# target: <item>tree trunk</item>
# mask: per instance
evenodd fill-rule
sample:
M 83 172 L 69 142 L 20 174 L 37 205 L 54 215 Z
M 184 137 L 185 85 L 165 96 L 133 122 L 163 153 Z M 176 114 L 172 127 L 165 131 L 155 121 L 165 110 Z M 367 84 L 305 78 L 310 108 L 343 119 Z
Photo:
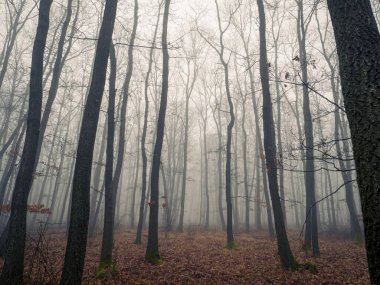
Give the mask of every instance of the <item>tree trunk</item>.
M 186 191 L 187 169 L 188 152 L 189 120 L 189 103 L 191 92 L 189 95 L 188 86 L 186 86 L 186 92 L 185 113 L 185 122 L 184 139 L 183 160 L 183 171 L 182 176 L 181 197 L 180 212 L 178 228 L 178 232 L 183 232 L 183 222 L 184 218 L 185 202 Z
M 107 0 L 105 6 L 104 14 L 97 45 L 93 71 L 91 83 L 84 111 L 78 145 L 76 161 L 73 180 L 71 204 L 71 211 L 67 245 L 63 270 L 61 280 L 61 284 L 80 284 L 82 278 L 87 239 L 89 216 L 89 204 L 93 151 L 99 117 L 100 107 L 103 95 L 106 77 L 107 65 L 116 14 L 117 0 Z
M 118 154 L 114 174 L 112 184 L 112 190 L 114 199 L 113 204 L 116 204 L 116 199 L 118 191 L 120 178 L 124 159 L 126 139 L 125 137 L 126 129 L 127 101 L 128 102 L 130 86 L 133 70 L 133 64 L 134 56 L 133 58 L 134 45 L 136 34 L 138 22 L 138 0 L 134 0 L 134 18 L 132 31 L 128 49 L 128 62 L 126 75 L 123 88 L 122 97 L 121 109 L 120 114 L 120 124 L 118 146 Z M 115 216 L 115 208 L 114 210 L 113 216 Z
M 64 45 L 66 41 L 66 36 L 69 25 L 71 20 L 72 12 L 72 6 L 73 0 L 68 0 L 66 10 L 66 17 L 62 26 L 61 34 L 59 40 L 56 57 L 54 65 L 52 78 L 47 100 L 45 106 L 41 120 L 40 130 L 39 137 L 38 146 L 36 154 L 36 163 L 34 167 L 34 171 L 36 169 L 40 155 L 43 141 L 48 121 L 52 108 L 55 99 L 57 94 L 59 85 L 59 81 L 63 67 L 64 62 L 63 60 Z
M 204 180 L 205 185 L 206 203 L 206 209 L 205 226 L 205 230 L 209 230 L 209 220 L 210 210 L 209 183 L 209 179 L 208 162 L 209 164 L 208 157 L 207 134 L 207 122 L 208 121 L 204 120 L 203 129 L 203 134 L 204 154 L 203 152 L 204 158 L 204 168 L 205 182 Z
M 380 36 L 369 0 L 354 0 L 350 1 L 338 0 L 327 0 L 328 5 L 334 29 L 339 59 L 340 74 L 345 108 L 350 126 L 352 137 L 353 148 L 362 207 L 367 254 L 371 283 L 380 284 L 380 249 L 379 245 L 380 237 L 380 138 L 379 128 L 380 122 L 380 91 L 378 87 L 380 68 Z
M 23 151 L 20 164 L 19 171 L 17 176 L 12 198 L 11 213 L 9 220 L 9 233 L 7 241 L 7 249 L 5 255 L 4 265 L 0 277 L 0 283 L 5 284 L 20 284 L 23 280 L 24 258 L 26 232 L 27 202 L 33 178 L 33 169 L 36 158 L 36 151 L 38 143 L 43 92 L 42 85 L 43 67 L 44 53 L 49 26 L 49 16 L 52 0 L 41 0 L 39 14 L 37 30 L 33 48 L 30 81 L 30 90 L 27 126 Z
M 161 4 L 159 7 L 157 19 L 153 38 L 152 47 L 150 50 L 149 59 L 148 70 L 145 79 L 144 93 L 145 99 L 145 108 L 144 117 L 143 130 L 141 140 L 142 167 L 142 176 L 141 197 L 139 209 L 139 217 L 135 240 L 134 243 L 141 244 L 142 233 L 144 220 L 144 210 L 146 202 L 147 168 L 148 161 L 146 151 L 146 145 L 145 147 L 147 132 L 148 125 L 149 105 L 149 85 L 150 77 L 152 70 L 154 50 L 154 47 L 156 43 L 156 39 L 157 35 L 161 11 Z
M 263 113 L 264 135 L 264 145 L 266 160 L 268 179 L 275 221 L 275 226 L 277 237 L 277 242 L 278 250 L 283 267 L 292 269 L 296 269 L 296 262 L 291 251 L 289 244 L 285 227 L 278 186 L 277 181 L 277 165 L 276 150 L 275 131 L 274 126 L 272 105 L 270 92 L 269 79 L 269 73 L 266 46 L 266 29 L 264 5 L 262 0 L 257 0 L 259 14 L 260 48 L 260 67 L 261 81 L 263 93 Z
M 170 0 L 165 0 L 165 4 L 163 20 L 162 41 L 163 64 L 162 75 L 162 86 L 160 107 L 158 115 L 156 140 L 153 155 L 151 175 L 151 198 L 149 204 L 150 208 L 149 217 L 148 241 L 145 258 L 149 263 L 157 263 L 160 259 L 158 244 L 158 221 L 159 199 L 159 172 L 164 133 L 167 102 L 168 93 L 169 67 L 169 58 L 167 38 Z
M 297 32 L 299 46 L 302 83 L 303 95 L 303 108 L 304 122 L 305 144 L 306 151 L 305 152 L 306 166 L 305 171 L 306 207 L 306 225 L 304 246 L 307 250 L 311 248 L 314 256 L 319 256 L 318 234 L 317 213 L 317 205 L 315 205 L 316 198 L 315 197 L 315 184 L 314 161 L 314 147 L 313 124 L 312 116 L 310 108 L 310 102 L 309 98 L 307 61 L 306 44 L 306 35 L 307 29 L 304 22 L 303 0 L 298 3 Z
M 114 221 L 113 214 L 115 205 L 113 203 L 114 199 L 113 195 L 112 182 L 113 171 L 114 149 L 115 125 L 115 108 L 116 86 L 116 71 L 117 65 L 114 45 L 112 43 L 109 56 L 110 60 L 109 92 L 108 109 L 107 117 L 108 127 L 106 157 L 105 176 L 104 174 L 105 186 L 105 191 L 104 222 L 102 243 L 100 263 L 100 267 L 108 266 L 112 264 L 112 257 L 113 241 Z

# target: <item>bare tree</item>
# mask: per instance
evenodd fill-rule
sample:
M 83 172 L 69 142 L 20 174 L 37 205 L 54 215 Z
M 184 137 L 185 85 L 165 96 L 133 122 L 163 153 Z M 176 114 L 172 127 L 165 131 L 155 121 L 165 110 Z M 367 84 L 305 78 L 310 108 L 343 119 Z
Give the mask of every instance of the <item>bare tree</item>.
M 155 263 L 159 262 L 160 258 L 158 244 L 158 221 L 159 199 L 159 176 L 161 160 L 161 154 L 163 142 L 165 123 L 167 105 L 169 73 L 169 56 L 167 36 L 168 32 L 168 22 L 169 16 L 170 0 L 165 0 L 163 20 L 162 41 L 163 64 L 162 73 L 162 86 L 160 106 L 158 115 L 156 140 L 154 149 L 151 173 L 151 196 L 149 204 L 150 207 L 149 218 L 148 241 L 145 258 L 150 263 Z
M 233 229 L 231 189 L 231 154 L 232 136 L 232 132 L 235 122 L 235 116 L 233 103 L 230 89 L 229 66 L 229 60 L 231 57 L 231 53 L 228 60 L 225 59 L 225 54 L 224 35 L 230 27 L 233 17 L 237 11 L 240 7 L 241 3 L 239 1 L 237 6 L 231 11 L 226 26 L 222 28 L 222 21 L 219 6 L 217 0 L 215 0 L 217 14 L 219 33 L 219 48 L 213 43 L 209 40 L 201 33 L 200 34 L 205 41 L 215 50 L 223 67 L 224 73 L 224 78 L 225 90 L 228 102 L 229 109 L 230 119 L 227 129 L 226 159 L 225 180 L 226 178 L 226 193 L 227 215 L 227 247 L 232 248 L 236 247 L 234 240 Z
M 260 69 L 261 81 L 263 92 L 263 113 L 264 135 L 264 145 L 268 179 L 274 215 L 275 226 L 277 237 L 277 245 L 282 265 L 286 268 L 295 269 L 297 265 L 290 248 L 286 232 L 282 209 L 280 199 L 277 178 L 277 165 L 275 135 L 274 123 L 269 81 L 269 73 L 266 46 L 266 28 L 264 4 L 262 0 L 257 0 L 259 14 L 260 28 Z
M 21 284 L 23 280 L 24 257 L 26 230 L 27 202 L 33 178 L 33 169 L 36 158 L 36 153 L 40 124 L 43 91 L 42 87 L 43 65 L 44 53 L 49 26 L 49 17 L 52 0 L 42 0 L 40 3 L 38 25 L 33 48 L 30 79 L 30 88 L 27 127 L 21 161 L 13 192 L 11 210 L 11 215 L 9 221 L 9 232 L 6 244 L 7 249 L 5 255 L 5 259 L 3 269 L 0 276 L 0 282 L 4 284 Z
M 99 118 L 100 106 L 105 84 L 107 65 L 116 15 L 117 1 L 108 0 L 106 3 L 96 51 L 93 71 L 91 83 L 83 116 L 79 139 L 72 188 L 70 223 L 68 237 L 65 259 L 61 280 L 61 284 L 80 284 L 82 278 L 87 239 L 89 216 L 89 199 L 93 152 L 97 126 Z
M 149 106 L 149 95 L 148 97 L 150 77 L 152 70 L 153 61 L 154 49 L 156 42 L 157 35 L 161 12 L 161 7 L 164 1 L 161 1 L 159 6 L 155 28 L 153 37 L 152 46 L 150 50 L 149 57 L 148 70 L 145 77 L 144 93 L 145 105 L 144 119 L 143 126 L 143 130 L 141 140 L 142 167 L 142 176 L 141 197 L 139 209 L 139 217 L 136 235 L 135 242 L 136 244 L 140 244 L 141 242 L 144 218 L 144 210 L 146 202 L 146 196 L 147 174 L 147 166 L 148 162 L 146 150 L 146 140 L 148 124 Z

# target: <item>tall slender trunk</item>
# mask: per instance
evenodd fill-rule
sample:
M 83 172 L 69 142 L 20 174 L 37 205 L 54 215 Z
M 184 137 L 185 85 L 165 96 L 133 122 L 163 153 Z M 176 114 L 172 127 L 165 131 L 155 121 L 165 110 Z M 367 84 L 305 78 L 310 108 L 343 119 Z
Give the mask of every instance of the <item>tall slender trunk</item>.
M 158 30 L 158 26 L 160 19 L 161 6 L 160 4 L 157 18 L 152 44 L 152 48 L 150 49 L 148 69 L 147 73 L 145 77 L 144 93 L 145 105 L 144 119 L 142 135 L 141 140 L 142 168 L 142 176 L 141 193 L 141 197 L 139 209 L 139 217 L 135 241 L 136 244 L 140 244 L 141 242 L 144 218 L 144 210 L 146 202 L 147 169 L 148 161 L 146 151 L 146 145 L 145 147 L 146 140 L 148 123 L 149 107 L 149 87 L 150 77 L 152 70 L 154 50 L 154 47 L 156 43 L 156 39 Z
M 203 151 L 204 159 L 204 175 L 205 179 L 204 184 L 205 184 L 206 204 L 206 209 L 205 226 L 204 226 L 206 230 L 209 230 L 210 211 L 210 207 L 209 186 L 209 171 L 208 162 L 209 164 L 208 157 L 207 134 L 207 120 L 204 120 L 203 125 L 203 143 L 204 153 Z
M 298 43 L 299 45 L 302 85 L 303 95 L 303 112 L 304 122 L 305 144 L 306 149 L 305 154 L 306 163 L 305 167 L 306 210 L 306 224 L 304 246 L 307 250 L 311 248 L 314 256 L 318 256 L 319 254 L 318 234 L 317 211 L 317 205 L 315 205 L 316 198 L 315 197 L 315 184 L 314 161 L 314 147 L 313 124 L 312 115 L 310 107 L 309 91 L 308 86 L 309 83 L 308 78 L 306 44 L 306 40 L 307 26 L 305 27 L 304 11 L 303 0 L 299 0 L 298 5 L 297 30 Z
M 264 151 L 259 118 L 259 111 L 256 99 L 255 83 L 254 78 L 253 70 L 248 48 L 248 44 L 244 38 L 244 35 L 240 35 L 243 41 L 246 58 L 245 57 L 248 68 L 248 72 L 249 76 L 251 93 L 254 113 L 254 117 L 256 129 L 256 143 L 258 144 L 259 152 L 257 155 L 260 157 L 261 170 L 263 182 L 263 187 L 264 197 L 266 202 L 266 206 L 268 223 L 268 228 L 269 234 L 272 238 L 274 236 L 273 219 L 268 190 L 266 168 L 264 156 Z M 257 193 L 256 204 L 256 211 L 258 211 L 258 203 L 260 203 L 259 194 L 261 193 Z M 259 230 L 261 227 L 261 220 L 259 224 L 257 215 L 256 225 Z M 261 191 L 258 188 L 257 191 Z M 256 170 L 259 171 L 259 169 Z
M 256 173 L 254 174 L 256 177 L 256 185 L 255 206 L 255 223 L 257 231 L 262 229 L 261 215 L 262 215 L 261 207 L 262 209 L 261 196 L 261 184 L 260 173 L 260 169 L 262 169 L 261 164 L 260 152 L 259 145 L 257 142 L 258 139 L 256 134 L 256 145 L 255 160 L 255 164 L 256 170 L 255 168 Z M 270 204 L 266 204 L 267 214 L 268 212 L 271 214 Z M 267 178 L 264 175 L 263 179 Z M 273 230 L 273 235 L 271 236 L 274 236 L 274 232 Z M 268 227 L 269 229 L 269 225 L 268 223 Z M 269 212 L 268 210 L 269 207 Z
M 264 135 L 264 145 L 267 168 L 268 181 L 275 221 L 275 225 L 277 237 L 277 242 L 278 250 L 283 267 L 294 269 L 297 265 L 290 248 L 285 227 L 278 186 L 277 181 L 277 163 L 276 152 L 275 133 L 271 98 L 269 82 L 269 73 L 266 46 L 266 29 L 264 5 L 262 0 L 257 0 L 259 14 L 260 50 L 260 66 L 261 82 L 263 93 L 263 113 Z
M 132 31 L 129 43 L 128 52 L 128 59 L 127 70 L 123 88 L 122 97 L 120 116 L 119 141 L 118 139 L 118 151 L 112 184 L 113 202 L 114 206 L 116 203 L 116 199 L 118 191 L 120 178 L 123 166 L 126 140 L 125 136 L 126 132 L 126 124 L 127 106 L 129 95 L 130 85 L 132 77 L 134 64 L 134 43 L 135 41 L 138 23 L 138 0 L 134 0 L 134 18 Z M 113 216 L 115 216 L 115 207 L 113 211 Z
M 101 253 L 100 262 L 100 266 L 108 265 L 112 263 L 113 235 L 114 227 L 114 218 L 113 214 L 115 206 L 113 202 L 115 200 L 112 186 L 114 151 L 115 125 L 115 108 L 116 86 L 116 74 L 117 64 L 114 45 L 112 43 L 111 46 L 109 56 L 110 65 L 109 88 L 109 94 L 107 118 L 108 127 L 106 157 L 106 162 L 104 178 L 105 184 L 105 190 L 104 222 Z
M 23 281 L 24 257 L 26 233 L 27 202 L 33 178 L 33 169 L 36 158 L 36 152 L 39 133 L 43 91 L 42 87 L 43 65 L 44 53 L 49 26 L 49 17 L 52 0 L 41 0 L 38 21 L 37 31 L 33 47 L 30 80 L 30 89 L 27 126 L 23 151 L 19 169 L 15 184 L 12 198 L 11 213 L 9 220 L 9 233 L 7 241 L 7 249 L 5 255 L 4 265 L 0 277 L 0 283 L 5 284 L 21 284 Z
M 169 67 L 169 55 L 167 38 L 170 0 L 165 0 L 163 20 L 162 41 L 163 64 L 162 73 L 162 84 L 161 99 L 157 123 L 157 132 L 153 156 L 151 175 L 151 196 L 149 204 L 150 207 L 149 218 L 148 241 L 145 258 L 149 263 L 157 263 L 160 258 L 158 246 L 158 221 L 159 199 L 159 172 L 164 133 L 167 102 L 168 93 Z
M 73 0 L 68 0 L 66 10 L 66 16 L 62 26 L 62 28 L 60 36 L 55 60 L 54 65 L 52 78 L 47 100 L 45 106 L 41 120 L 40 130 L 39 137 L 38 146 L 36 154 L 36 163 L 34 167 L 34 171 L 36 169 L 40 155 L 43 141 L 49 117 L 51 113 L 52 107 L 57 94 L 59 85 L 59 81 L 63 67 L 64 61 L 65 60 L 64 53 L 64 47 L 66 40 L 66 36 L 71 19 L 72 13 L 72 6 Z M 78 11 L 77 13 L 76 20 L 78 16 Z M 71 50 L 71 43 L 69 48 Z M 79 10 L 79 6 L 77 9 Z M 72 40 L 72 38 L 69 39 Z
M 72 188 L 70 224 L 69 228 L 67 245 L 64 264 L 61 280 L 61 284 L 80 284 L 82 279 L 87 240 L 89 218 L 90 188 L 93 153 L 100 110 L 106 78 L 107 65 L 110 49 L 116 14 L 117 4 L 117 0 L 107 0 L 105 6 L 102 23 L 97 44 L 92 77 L 89 91 L 83 115 L 79 138 Z
M 186 88 L 185 112 L 185 123 L 184 136 L 183 157 L 183 167 L 181 193 L 180 214 L 179 218 L 178 231 L 181 232 L 183 231 L 183 225 L 185 206 L 186 187 L 187 173 L 188 153 L 189 121 L 189 103 L 191 92 L 189 95 L 188 88 Z

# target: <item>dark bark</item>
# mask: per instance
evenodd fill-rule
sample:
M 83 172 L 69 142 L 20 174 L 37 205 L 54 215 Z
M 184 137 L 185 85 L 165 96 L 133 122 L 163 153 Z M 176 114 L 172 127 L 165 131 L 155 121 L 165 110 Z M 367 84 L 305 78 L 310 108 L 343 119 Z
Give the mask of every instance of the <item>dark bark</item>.
M 269 73 L 266 46 L 266 29 L 264 5 L 262 0 L 257 0 L 259 14 L 260 50 L 260 67 L 261 81 L 263 93 L 263 113 L 264 135 L 264 145 L 268 179 L 274 216 L 278 250 L 283 267 L 292 269 L 296 269 L 296 262 L 291 251 L 288 240 L 281 205 L 277 180 L 277 166 L 276 147 L 274 123 L 269 81 Z
M 52 78 L 47 100 L 45 106 L 41 120 L 38 146 L 36 156 L 36 164 L 34 169 L 36 169 L 40 155 L 42 146 L 43 140 L 47 126 L 48 121 L 52 108 L 55 99 L 58 91 L 60 77 L 63 66 L 63 61 L 62 61 L 64 49 L 64 43 L 65 45 L 67 31 L 71 20 L 72 12 L 72 4 L 73 0 L 68 0 L 66 11 L 66 17 L 63 23 L 61 33 L 58 44 L 57 52 L 55 61 L 54 65 Z
M 141 140 L 142 167 L 142 176 L 141 197 L 139 209 L 139 217 L 136 235 L 135 243 L 140 245 L 141 241 L 144 219 L 144 210 L 146 202 L 147 175 L 147 167 L 148 161 L 146 151 L 146 145 L 145 147 L 146 140 L 148 123 L 149 107 L 149 85 L 150 77 L 152 70 L 154 50 L 153 46 L 154 47 L 156 43 L 156 39 L 158 31 L 158 26 L 160 19 L 161 6 L 160 4 L 157 18 L 152 44 L 152 48 L 150 49 L 148 69 L 145 79 L 144 93 L 145 101 L 145 108 L 144 117 L 143 130 Z
M 317 211 L 317 205 L 315 205 L 316 198 L 315 197 L 315 184 L 314 161 L 314 150 L 313 121 L 310 106 L 308 82 L 308 72 L 307 65 L 308 65 L 306 49 L 306 36 L 308 24 L 307 22 L 305 25 L 303 0 L 298 2 L 297 34 L 300 54 L 299 56 L 301 68 L 301 72 L 303 96 L 303 112 L 304 122 L 305 144 L 305 160 L 306 158 L 305 169 L 306 209 L 307 216 L 305 234 L 304 246 L 307 250 L 311 248 L 314 256 L 318 256 L 319 254 L 318 234 Z
M 36 152 L 39 133 L 43 91 L 42 87 L 43 65 L 44 53 L 49 26 L 49 16 L 52 0 L 41 0 L 38 21 L 37 31 L 33 47 L 30 80 L 30 89 L 28 113 L 27 126 L 23 151 L 21 159 L 20 165 L 13 192 L 11 210 L 11 214 L 9 220 L 9 233 L 7 241 L 7 248 L 2 272 L 0 276 L 0 283 L 5 284 L 20 284 L 23 280 L 24 256 L 26 233 L 27 203 L 28 198 L 33 178 L 33 168 L 36 158 Z
M 230 15 L 230 19 L 226 28 L 222 28 L 220 13 L 218 4 L 217 0 L 215 0 L 215 3 L 217 11 L 219 31 L 219 40 L 220 50 L 214 48 L 217 52 L 219 56 L 224 72 L 224 78 L 225 90 L 228 103 L 230 119 L 227 128 L 226 156 L 225 183 L 226 183 L 225 187 L 226 210 L 227 224 L 226 222 L 227 230 L 227 247 L 234 247 L 235 245 L 233 231 L 233 214 L 231 192 L 231 156 L 232 134 L 233 129 L 235 122 L 235 116 L 231 93 L 230 91 L 229 70 L 228 62 L 225 61 L 224 56 L 225 49 L 223 37 L 229 26 L 231 22 L 232 13 Z
M 266 202 L 266 206 L 268 223 L 268 229 L 270 236 L 274 236 L 273 220 L 269 197 L 266 170 L 263 145 L 261 132 L 259 116 L 259 110 L 256 99 L 255 83 L 253 70 L 248 47 L 248 42 L 245 38 L 243 33 L 240 33 L 244 46 L 245 53 L 246 57 L 245 58 L 248 69 L 253 107 L 257 139 L 256 142 L 258 145 L 258 150 L 259 150 L 257 154 L 260 159 L 261 171 L 263 179 L 263 187 L 264 197 Z M 259 175 L 259 169 L 257 169 L 257 178 L 256 209 L 256 225 L 257 229 L 261 229 L 261 209 Z
M 339 59 L 340 75 L 345 107 L 350 127 L 357 174 L 357 180 L 360 192 L 367 253 L 371 284 L 380 284 L 380 143 L 380 134 L 379 130 L 380 120 L 380 90 L 379 86 L 380 72 L 380 36 L 375 19 L 372 12 L 370 0 L 354 0 L 350 1 L 336 0 L 327 0 L 328 5 L 334 29 Z
M 125 139 L 126 131 L 126 125 L 127 105 L 130 91 L 130 84 L 132 77 L 133 72 L 134 58 L 133 54 L 134 50 L 134 43 L 135 41 L 138 22 L 138 0 L 134 0 L 134 18 L 132 31 L 129 43 L 128 52 L 128 59 L 127 70 L 123 88 L 122 97 L 120 116 L 119 141 L 118 139 L 118 152 L 112 185 L 112 191 L 114 194 L 114 204 L 116 204 L 116 199 L 118 191 L 120 178 L 123 166 L 124 157 L 125 151 L 126 137 Z
M 165 224 L 165 231 L 168 232 L 171 230 L 171 207 L 168 207 L 167 203 L 168 191 L 167 182 L 165 172 L 165 170 L 161 162 L 160 168 L 163 181 L 164 195 L 165 196 L 163 204 L 162 203 L 165 213 L 165 218 L 164 216 Z
M 117 65 L 114 45 L 111 44 L 109 59 L 110 58 L 109 92 L 108 109 L 107 119 L 108 127 L 106 157 L 106 162 L 104 178 L 105 182 L 105 191 L 104 222 L 102 244 L 100 262 L 100 266 L 107 264 L 112 263 L 113 236 L 114 226 L 114 221 L 113 214 L 115 205 L 113 203 L 114 199 L 112 189 L 113 164 L 114 156 L 114 147 L 115 125 L 115 108 L 116 86 L 116 71 Z
M 101 103 L 105 84 L 107 65 L 115 20 L 117 4 L 117 0 L 107 0 L 105 6 L 103 18 L 96 50 L 92 78 L 82 120 L 82 124 L 79 139 L 72 189 L 70 223 L 65 259 L 61 280 L 61 284 L 80 284 L 82 278 L 86 248 L 89 218 L 90 186 L 94 145 L 95 141 Z
M 149 204 L 150 207 L 149 218 L 148 241 L 145 258 L 149 263 L 157 263 L 160 258 L 158 244 L 158 221 L 159 199 L 159 177 L 161 158 L 161 152 L 163 143 L 166 113 L 168 92 L 169 68 L 169 57 L 167 37 L 168 31 L 168 25 L 170 0 L 165 0 L 163 20 L 162 41 L 163 66 L 162 71 L 162 84 L 161 99 L 157 123 L 157 131 L 155 145 L 153 153 L 153 157 L 151 175 L 151 196 Z

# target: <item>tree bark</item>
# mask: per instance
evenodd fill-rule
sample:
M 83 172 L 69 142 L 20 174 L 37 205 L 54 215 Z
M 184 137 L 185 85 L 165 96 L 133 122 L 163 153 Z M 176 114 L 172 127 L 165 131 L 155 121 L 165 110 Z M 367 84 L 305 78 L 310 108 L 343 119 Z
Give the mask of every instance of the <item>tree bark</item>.
M 41 0 L 38 21 L 37 31 L 33 47 L 31 68 L 30 81 L 30 89 L 28 113 L 27 126 L 23 151 L 19 169 L 15 184 L 12 198 L 11 213 L 9 220 L 9 233 L 7 241 L 7 249 L 5 255 L 4 265 L 0 277 L 0 283 L 5 284 L 20 284 L 23 280 L 24 258 L 26 232 L 27 202 L 33 178 L 33 169 L 36 158 L 36 151 L 38 143 L 43 92 L 42 83 L 44 57 L 44 53 L 49 26 L 49 17 L 52 0 Z
M 380 159 L 380 134 L 378 126 L 380 125 L 380 91 L 379 86 L 380 62 L 380 36 L 369 0 L 354 0 L 350 1 L 338 0 L 327 0 L 328 6 L 332 20 L 339 59 L 340 74 L 345 107 L 351 131 L 354 155 L 357 173 L 357 179 L 360 193 L 363 216 L 367 254 L 371 283 L 380 284 Z
M 118 146 L 118 153 L 112 184 L 112 190 L 114 199 L 113 203 L 116 204 L 116 199 L 118 191 L 120 178 L 124 159 L 126 139 L 125 137 L 126 129 L 127 101 L 128 103 L 130 84 L 131 80 L 133 71 L 133 64 L 134 56 L 133 58 L 134 45 L 136 34 L 138 22 L 138 0 L 134 0 L 134 18 L 132 31 L 129 43 L 128 52 L 128 62 L 126 75 L 123 88 L 121 108 L 120 115 L 120 124 Z M 115 208 L 113 214 L 115 217 Z
M 263 113 L 264 135 L 264 145 L 266 161 L 269 186 L 271 197 L 274 216 L 278 250 L 283 267 L 291 269 L 295 269 L 297 265 L 290 248 L 285 227 L 278 186 L 277 181 L 277 166 L 276 149 L 275 132 L 272 106 L 269 82 L 269 73 L 266 46 L 266 29 L 264 5 L 262 0 L 257 0 L 259 15 L 260 49 L 260 67 L 261 81 L 263 93 Z
M 71 204 L 71 211 L 67 245 L 63 270 L 61 280 L 61 284 L 81 284 L 86 249 L 89 217 L 90 188 L 94 143 L 95 141 L 101 103 L 105 84 L 107 65 L 114 26 L 117 6 L 117 0 L 107 0 L 105 6 L 101 28 L 97 45 L 93 71 L 91 83 L 83 116 L 81 129 L 79 138 L 77 154 L 73 180 Z
M 165 0 L 163 20 L 162 41 L 163 64 L 162 75 L 162 84 L 161 99 L 157 123 L 157 130 L 156 139 L 153 156 L 151 175 L 151 198 L 149 204 L 150 207 L 149 218 L 148 241 L 145 258 L 149 263 L 157 263 L 160 259 L 158 244 L 158 221 L 159 199 L 159 172 L 161 160 L 161 154 L 163 142 L 168 93 L 169 67 L 169 57 L 167 37 L 168 31 L 169 8 L 171 0 Z
M 146 145 L 145 147 L 147 132 L 148 125 L 149 105 L 149 85 L 150 77 L 152 70 L 154 50 L 158 29 L 160 19 L 161 9 L 161 4 L 159 7 L 153 39 L 152 44 L 152 48 L 150 49 L 148 69 L 145 79 L 144 93 L 145 101 L 145 107 L 143 127 L 141 142 L 142 168 L 142 176 L 141 197 L 139 209 L 139 217 L 135 240 L 134 243 L 141 244 L 142 233 L 144 220 L 144 210 L 146 202 L 147 169 L 148 161 L 146 151 Z
M 105 180 L 105 192 L 104 221 L 102 244 L 100 263 L 100 267 L 112 264 L 112 255 L 113 241 L 114 221 L 113 214 L 115 205 L 113 203 L 114 200 L 113 195 L 114 195 L 112 187 L 113 167 L 114 153 L 115 121 L 115 108 L 116 86 L 116 72 L 117 64 L 114 45 L 111 44 L 109 59 L 110 58 L 109 92 L 108 109 L 107 119 L 108 127 L 106 157 L 106 162 L 104 178 Z

